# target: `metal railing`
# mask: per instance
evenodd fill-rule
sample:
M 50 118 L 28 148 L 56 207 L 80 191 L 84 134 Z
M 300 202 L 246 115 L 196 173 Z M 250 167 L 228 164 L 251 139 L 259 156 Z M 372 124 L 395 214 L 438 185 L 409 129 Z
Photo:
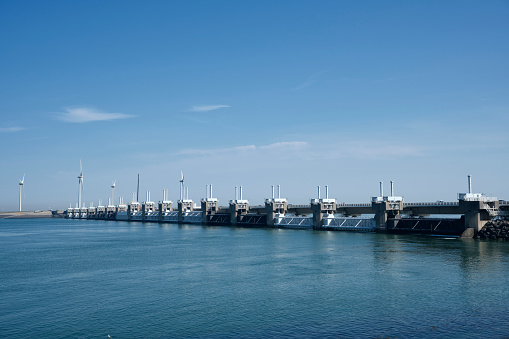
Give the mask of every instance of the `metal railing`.
M 419 203 L 403 203 L 403 206 L 406 207 L 410 207 L 429 206 L 459 206 L 459 203 L 457 202 L 421 202 Z

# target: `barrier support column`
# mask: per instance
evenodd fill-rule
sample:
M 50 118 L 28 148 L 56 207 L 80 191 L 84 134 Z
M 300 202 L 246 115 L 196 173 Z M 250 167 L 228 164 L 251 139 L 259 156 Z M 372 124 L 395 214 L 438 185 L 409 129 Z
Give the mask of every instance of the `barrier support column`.
M 267 227 L 275 227 L 277 218 L 282 217 L 287 213 L 287 203 L 286 199 L 281 199 L 277 198 L 275 199 L 266 199 L 265 204 L 266 213 L 267 217 Z
M 313 229 L 318 230 L 323 229 L 323 222 L 324 216 L 328 216 L 332 214 L 333 215 L 336 210 L 336 199 L 324 199 L 318 198 L 320 199 L 311 199 L 311 208 L 313 215 Z
M 159 213 L 158 218 L 159 222 L 162 222 L 164 219 L 164 214 L 167 212 L 171 212 L 172 210 L 172 201 L 161 201 L 163 202 L 159 202 Z
M 247 213 L 249 209 L 248 201 L 246 200 L 241 200 L 237 199 L 235 200 L 231 200 L 229 205 L 230 209 L 230 222 L 232 226 L 236 226 L 238 223 L 239 217 L 243 215 L 248 214 Z
M 499 209 L 499 203 L 496 197 L 487 197 L 482 194 L 470 193 L 462 194 L 458 195 L 459 208 L 463 211 L 465 219 L 464 231 L 472 229 L 475 236 L 484 226 L 484 225 L 494 217 L 498 215 Z
M 193 204 L 192 200 L 179 200 L 178 203 L 178 223 L 180 224 L 184 222 L 184 220 L 183 219 L 186 213 L 189 212 L 193 211 Z
M 218 212 L 218 199 L 216 198 L 207 198 L 201 200 L 202 222 L 204 225 L 208 224 L 211 217 L 213 215 Z

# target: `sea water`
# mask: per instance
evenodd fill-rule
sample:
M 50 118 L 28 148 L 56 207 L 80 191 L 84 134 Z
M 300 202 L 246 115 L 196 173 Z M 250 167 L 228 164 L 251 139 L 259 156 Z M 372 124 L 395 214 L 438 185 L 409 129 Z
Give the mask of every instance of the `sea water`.
M 13 338 L 139 338 L 161 338 L 356 337 L 404 338 L 441 337 L 509 337 L 509 242 L 493 242 L 436 237 L 295 230 L 259 229 L 123 222 L 55 219 L 0 220 L 0 337 Z

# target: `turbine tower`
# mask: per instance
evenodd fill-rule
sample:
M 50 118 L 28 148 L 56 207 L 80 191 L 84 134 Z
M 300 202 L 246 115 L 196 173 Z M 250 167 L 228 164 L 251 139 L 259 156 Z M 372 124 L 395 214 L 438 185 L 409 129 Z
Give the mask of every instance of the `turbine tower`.
M 22 199 L 21 194 L 23 189 L 23 193 L 24 191 L 24 181 L 25 173 L 23 176 L 23 179 L 19 180 L 19 211 L 21 212 L 22 209 L 21 204 Z
M 80 158 L 80 173 L 78 177 L 79 181 L 79 185 L 78 200 L 78 208 L 82 209 L 81 208 L 82 206 L 81 204 L 82 198 L 83 184 L 83 180 L 82 163 Z
M 115 179 L 111 186 L 112 190 L 112 193 L 111 204 L 115 205 L 114 204 L 114 192 L 116 181 Z

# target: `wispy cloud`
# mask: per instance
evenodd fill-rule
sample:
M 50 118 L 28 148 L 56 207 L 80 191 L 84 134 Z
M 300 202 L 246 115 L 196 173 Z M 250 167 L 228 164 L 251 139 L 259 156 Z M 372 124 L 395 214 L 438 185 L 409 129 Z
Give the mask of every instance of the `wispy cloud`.
M 345 142 L 332 144 L 328 147 L 317 152 L 312 156 L 322 159 L 328 159 L 326 160 L 346 158 L 353 159 L 376 160 L 392 158 L 420 157 L 426 155 L 426 150 L 424 147 L 408 145 L 404 146 L 396 144 L 386 143 L 378 143 L 363 141 L 352 141 L 350 142 Z
M 306 88 L 310 87 L 314 85 L 321 75 L 327 72 L 328 71 L 324 70 L 311 75 L 304 82 L 299 85 L 295 87 L 290 89 L 290 91 L 297 91 L 302 90 Z
M 204 105 L 202 106 L 194 106 L 188 111 L 193 112 L 207 112 L 223 108 L 228 108 L 232 106 L 228 105 Z
M 234 153 L 242 153 L 258 151 L 276 150 L 281 151 L 289 151 L 301 149 L 309 145 L 307 142 L 299 141 L 291 141 L 289 142 L 279 142 L 267 145 L 255 146 L 257 145 L 243 145 L 229 148 L 209 149 L 185 149 L 179 152 L 178 151 L 178 155 L 202 155 L 207 156 L 223 154 Z
M 25 130 L 27 128 L 17 126 L 14 126 L 10 127 L 0 127 L 0 133 L 18 132 L 19 131 Z
M 315 82 L 315 80 L 309 80 L 303 83 L 298 86 L 291 89 L 289 90 L 292 91 L 298 91 L 306 88 L 312 86 Z
M 290 142 L 279 142 L 263 146 L 260 146 L 260 149 L 267 149 L 286 150 L 290 150 L 301 149 L 309 145 L 307 144 L 309 143 L 302 141 L 292 141 Z
M 57 119 L 67 122 L 76 123 L 82 123 L 96 121 L 104 121 L 122 119 L 134 117 L 134 115 L 127 114 L 121 113 L 106 113 L 98 111 L 94 108 L 86 107 L 69 107 L 64 109 L 66 113 L 59 113 Z

